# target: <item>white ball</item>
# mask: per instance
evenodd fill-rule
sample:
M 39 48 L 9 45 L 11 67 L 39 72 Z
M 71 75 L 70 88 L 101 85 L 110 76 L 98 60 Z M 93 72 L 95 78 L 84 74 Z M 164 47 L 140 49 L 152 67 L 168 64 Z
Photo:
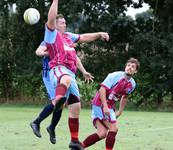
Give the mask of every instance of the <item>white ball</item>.
M 24 21 L 28 24 L 32 25 L 37 23 L 40 19 L 40 14 L 38 10 L 34 8 L 27 8 L 29 9 L 25 10 L 23 17 L 24 17 Z

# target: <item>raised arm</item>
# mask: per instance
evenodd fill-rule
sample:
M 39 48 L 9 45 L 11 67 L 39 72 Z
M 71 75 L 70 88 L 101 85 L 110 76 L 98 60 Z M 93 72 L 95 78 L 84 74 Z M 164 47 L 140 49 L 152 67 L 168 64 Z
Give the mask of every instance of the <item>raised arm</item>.
M 85 82 L 89 83 L 90 81 L 93 82 L 93 78 L 94 78 L 90 73 L 86 71 L 80 59 L 79 58 L 78 56 L 77 59 L 77 67 L 83 75 L 85 79 Z
M 109 36 L 108 33 L 104 32 L 97 32 L 95 33 L 89 33 L 81 34 L 80 37 L 79 42 L 91 42 L 96 40 L 99 39 L 108 41 L 109 40 Z
M 56 18 L 58 11 L 58 0 L 53 0 L 53 1 L 50 7 L 48 14 L 48 18 L 47 25 L 50 29 L 54 30 L 56 27 Z

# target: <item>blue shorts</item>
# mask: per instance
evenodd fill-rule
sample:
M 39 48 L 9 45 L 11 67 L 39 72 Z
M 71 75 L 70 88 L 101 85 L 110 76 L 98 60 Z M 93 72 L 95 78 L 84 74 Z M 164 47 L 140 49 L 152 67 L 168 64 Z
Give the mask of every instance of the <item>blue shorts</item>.
M 43 81 L 45 85 L 48 95 L 49 100 L 53 100 L 55 97 L 55 90 L 50 80 L 49 73 L 48 71 L 47 76 L 42 76 Z
M 103 108 L 100 106 L 92 105 L 92 114 L 93 124 L 96 128 L 95 122 L 96 124 L 96 120 L 105 121 L 107 121 L 111 123 L 115 123 L 116 121 L 116 117 L 115 113 L 113 109 L 109 109 L 110 115 L 109 116 L 105 116 L 103 112 Z
M 56 90 L 56 86 L 60 83 L 60 80 L 63 75 L 68 75 L 73 78 L 72 79 L 69 89 L 68 87 L 68 90 L 65 95 L 65 96 L 68 100 L 70 94 L 71 94 L 75 96 L 79 99 L 80 97 L 79 93 L 79 89 L 75 78 L 75 74 L 70 70 L 68 69 L 64 66 L 60 66 L 62 65 L 58 66 L 54 68 L 53 67 L 50 71 L 50 80 L 52 83 L 54 90 L 54 91 Z

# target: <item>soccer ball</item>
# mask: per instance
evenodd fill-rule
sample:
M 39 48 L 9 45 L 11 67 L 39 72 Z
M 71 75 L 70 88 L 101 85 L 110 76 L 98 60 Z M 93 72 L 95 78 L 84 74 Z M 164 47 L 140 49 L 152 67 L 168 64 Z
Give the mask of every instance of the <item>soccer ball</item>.
M 25 10 L 23 17 L 25 22 L 28 24 L 32 25 L 37 23 L 40 19 L 40 14 L 38 10 L 34 8 L 27 8 L 29 9 Z

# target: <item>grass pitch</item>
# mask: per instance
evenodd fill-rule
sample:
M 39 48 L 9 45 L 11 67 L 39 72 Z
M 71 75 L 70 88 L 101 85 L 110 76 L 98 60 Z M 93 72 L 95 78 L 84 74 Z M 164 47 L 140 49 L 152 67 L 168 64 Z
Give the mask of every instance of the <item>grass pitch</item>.
M 62 117 L 60 122 L 56 129 L 57 142 L 54 146 L 50 143 L 46 128 L 49 124 L 51 117 L 48 118 L 42 122 L 41 127 L 42 138 L 38 138 L 33 134 L 29 124 L 37 115 L 41 110 L 42 107 L 24 106 L 0 106 L 0 150 L 68 150 L 68 145 L 70 141 L 70 136 L 68 128 L 68 110 L 64 109 Z M 119 132 L 117 136 L 116 144 L 113 150 L 173 150 L 173 144 L 172 140 L 173 136 L 173 113 L 157 112 L 149 112 L 129 111 L 125 111 L 119 119 Z M 80 139 L 82 140 L 88 135 L 95 131 L 95 129 L 92 125 L 91 116 L 90 118 L 91 110 L 89 109 L 82 109 L 80 117 Z M 88 148 L 88 150 L 104 150 L 104 140 L 103 140 Z

